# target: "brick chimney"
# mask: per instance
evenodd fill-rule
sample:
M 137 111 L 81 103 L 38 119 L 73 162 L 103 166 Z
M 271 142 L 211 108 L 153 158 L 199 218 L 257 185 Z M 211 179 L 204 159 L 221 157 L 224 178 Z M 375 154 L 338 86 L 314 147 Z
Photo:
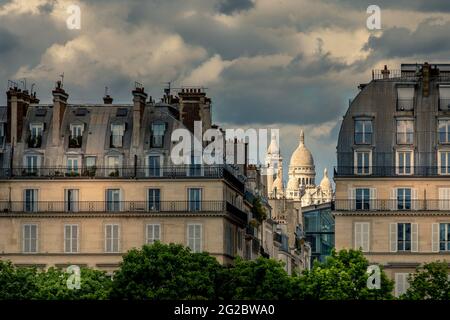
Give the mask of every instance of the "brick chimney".
M 136 88 L 132 91 L 133 99 L 133 123 L 132 142 L 132 146 L 136 148 L 139 147 L 140 141 L 140 135 L 141 123 L 146 102 L 147 95 L 144 90 L 144 87 L 140 87 L 136 86 Z
M 15 86 L 10 88 L 7 92 L 7 104 L 8 122 L 6 136 L 7 142 L 9 142 L 14 146 L 22 140 L 22 132 L 24 123 L 24 119 L 27 113 L 28 108 L 30 103 L 30 96 L 27 90 L 23 91 Z
M 63 88 L 61 81 L 57 81 L 55 89 L 52 91 L 53 99 L 52 127 L 52 145 L 59 145 L 61 133 L 60 135 L 61 126 L 66 106 L 67 106 L 67 100 L 69 96 Z

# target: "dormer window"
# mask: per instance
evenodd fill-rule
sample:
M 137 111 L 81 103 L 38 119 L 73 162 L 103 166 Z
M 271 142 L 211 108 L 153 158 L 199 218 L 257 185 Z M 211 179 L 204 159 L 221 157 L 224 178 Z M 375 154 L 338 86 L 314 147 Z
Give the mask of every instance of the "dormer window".
M 371 144 L 372 142 L 372 132 L 373 134 L 372 122 L 371 120 L 361 119 L 357 119 L 359 120 L 355 120 L 355 137 L 354 135 L 355 144 Z
M 70 131 L 71 133 L 69 139 L 69 148 L 80 148 L 82 144 L 82 137 L 84 129 L 84 125 L 82 124 L 71 124 L 70 127 Z
M 445 111 L 450 110 L 450 85 L 439 85 L 439 109 Z
M 2 146 L 5 139 L 5 123 L 0 123 L 0 146 Z
M 166 124 L 162 122 L 156 122 L 152 124 L 151 129 L 152 133 L 151 138 L 151 147 L 159 148 L 163 147 L 164 143 L 164 136 L 166 128 Z
M 413 85 L 409 85 L 411 86 L 398 86 L 397 89 L 397 110 L 402 111 L 410 111 L 414 109 L 414 94 L 415 90 Z
M 30 135 L 28 139 L 28 147 L 31 148 L 37 148 L 41 147 L 42 139 L 42 133 L 44 129 L 44 124 L 42 123 L 33 123 L 35 124 L 30 124 Z
M 121 148 L 123 145 L 123 137 L 125 129 L 125 124 L 112 124 L 111 127 L 111 132 L 110 147 L 115 148 Z

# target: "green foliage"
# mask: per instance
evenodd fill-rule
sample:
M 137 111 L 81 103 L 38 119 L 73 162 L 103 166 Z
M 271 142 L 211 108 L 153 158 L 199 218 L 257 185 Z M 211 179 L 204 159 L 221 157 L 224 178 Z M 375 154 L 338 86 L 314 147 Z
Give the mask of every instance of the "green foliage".
M 290 280 L 288 275 L 281 264 L 274 260 L 261 257 L 253 261 L 244 260 L 240 258 L 235 259 L 235 265 L 224 270 L 223 281 L 220 294 L 221 298 L 230 299 L 240 299 L 238 300 L 250 299 L 281 300 L 290 298 Z
M 206 253 L 191 253 L 190 250 L 180 245 L 173 244 L 165 245 L 158 242 L 152 245 L 146 245 L 139 249 L 130 250 L 124 257 L 120 267 L 114 277 L 113 288 L 111 297 L 123 299 L 211 299 L 215 298 L 216 289 L 219 279 L 221 267 L 215 258 Z
M 251 211 L 254 218 L 260 223 L 267 218 L 267 212 L 263 205 L 261 200 L 259 197 L 255 197 L 253 200 L 252 207 Z
M 67 281 L 72 274 L 67 273 L 60 269 L 50 268 L 46 271 L 38 273 L 36 280 L 36 285 L 37 289 L 34 298 L 41 300 L 103 300 L 108 298 L 112 282 L 110 277 L 105 274 L 105 272 L 87 268 L 81 268 L 80 289 L 69 289 L 67 285 Z
M 0 261 L 0 300 L 25 300 L 32 299 L 34 294 L 36 291 L 35 276 L 36 278 L 36 269 L 32 268 L 16 268 L 8 261 Z
M 410 275 L 408 279 L 410 286 L 406 293 L 400 297 L 401 299 L 416 300 L 432 299 L 433 300 L 446 300 L 450 299 L 450 281 L 448 281 L 448 265 L 446 261 L 442 262 L 438 261 L 424 264 L 423 268 L 417 268 L 415 273 Z
M 293 298 L 298 299 L 332 300 L 377 299 L 392 299 L 393 282 L 387 278 L 384 272 L 381 272 L 381 289 L 370 289 L 366 286 L 368 277 L 367 270 L 369 263 L 360 250 L 342 250 L 338 252 L 333 250 L 331 256 L 323 263 L 316 262 L 311 270 L 306 270 L 299 276 L 293 278 Z

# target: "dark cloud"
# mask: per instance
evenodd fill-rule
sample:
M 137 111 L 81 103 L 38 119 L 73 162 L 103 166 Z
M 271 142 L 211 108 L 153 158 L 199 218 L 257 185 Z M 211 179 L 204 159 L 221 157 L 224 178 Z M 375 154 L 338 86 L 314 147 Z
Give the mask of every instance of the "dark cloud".
M 414 57 L 419 57 L 430 58 L 430 56 L 437 56 L 442 55 L 443 58 L 448 59 L 448 53 L 450 50 L 450 22 L 437 24 L 434 20 L 426 20 L 418 25 L 417 29 L 413 31 L 405 28 L 396 27 L 385 30 L 380 36 L 370 36 L 363 50 L 371 50 L 373 55 L 381 58 Z
M 6 29 L 1 27 L 0 28 L 0 57 L 3 55 L 8 54 L 6 53 L 11 52 L 18 47 L 19 43 L 18 44 L 18 39 L 14 36 L 15 35 Z
M 390 0 L 379 0 L 375 1 L 371 0 L 323 0 L 323 1 L 339 5 L 344 5 L 350 9 L 361 10 L 366 10 L 369 5 L 378 5 L 381 10 L 386 9 L 398 9 L 411 11 L 432 12 L 450 12 L 450 1 L 434 0 L 398 0 L 394 1 Z
M 252 0 L 219 0 L 219 1 L 216 5 L 217 10 L 222 13 L 227 15 L 231 15 L 237 12 L 248 10 L 254 7 L 254 4 Z

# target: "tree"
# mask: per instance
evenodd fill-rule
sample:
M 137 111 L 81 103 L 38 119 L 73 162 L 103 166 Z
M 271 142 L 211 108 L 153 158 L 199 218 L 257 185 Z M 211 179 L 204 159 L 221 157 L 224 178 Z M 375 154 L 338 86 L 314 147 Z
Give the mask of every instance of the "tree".
M 167 245 L 157 242 L 151 245 L 145 245 L 140 249 L 132 249 L 125 255 L 118 271 L 115 273 L 111 297 L 115 299 L 214 299 L 219 283 L 221 267 L 215 258 L 206 253 L 192 253 L 189 249 L 177 244 L 171 244 Z
M 0 261 L 0 300 L 25 300 L 32 299 L 34 294 L 36 290 L 35 278 L 37 272 L 35 268 L 18 268 L 14 267 L 10 261 Z
M 432 299 L 433 300 L 446 300 L 450 299 L 450 282 L 448 279 L 448 265 L 445 261 L 443 262 L 438 261 L 429 263 L 423 265 L 423 268 L 418 267 L 415 273 L 410 275 L 408 279 L 410 286 L 405 294 L 400 297 L 401 299 L 416 300 Z
M 393 282 L 389 280 L 383 271 L 381 273 L 381 289 L 368 289 L 367 282 L 368 277 L 367 270 L 369 263 L 360 250 L 350 250 L 332 251 L 331 255 L 324 263 L 316 262 L 311 270 L 306 270 L 299 276 L 293 277 L 293 297 L 297 299 L 333 300 L 362 299 L 392 299 Z
M 46 271 L 38 273 L 35 280 L 36 284 L 36 289 L 33 298 L 41 300 L 101 300 L 108 299 L 112 283 L 111 277 L 107 276 L 105 272 L 88 268 L 80 268 L 80 285 L 79 289 L 74 288 L 70 289 L 67 284 L 67 281 L 71 275 L 63 270 L 51 267 Z
M 290 280 L 288 275 L 284 269 L 281 263 L 274 260 L 261 257 L 252 261 L 236 258 L 234 266 L 224 269 L 223 283 L 219 297 L 227 299 L 248 299 L 281 300 L 290 298 Z

